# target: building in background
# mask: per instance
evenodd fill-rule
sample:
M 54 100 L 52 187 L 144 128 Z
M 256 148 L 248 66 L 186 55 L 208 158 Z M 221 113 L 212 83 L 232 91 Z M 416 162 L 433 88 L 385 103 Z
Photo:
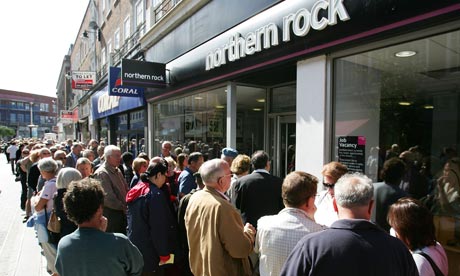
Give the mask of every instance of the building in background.
M 0 89 L 0 125 L 6 126 L 15 130 L 17 138 L 28 138 L 32 137 L 36 138 L 43 139 L 46 133 L 57 132 L 56 121 L 57 123 L 57 113 L 56 98 L 34 94 L 9 90 Z

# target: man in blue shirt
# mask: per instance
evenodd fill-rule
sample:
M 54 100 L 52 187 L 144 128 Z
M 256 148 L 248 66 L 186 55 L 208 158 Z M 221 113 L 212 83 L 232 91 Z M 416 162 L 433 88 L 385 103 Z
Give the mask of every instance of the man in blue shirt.
M 199 170 L 204 161 L 203 155 L 199 152 L 194 152 L 189 155 L 188 161 L 188 165 L 180 174 L 178 178 L 179 190 L 178 197 L 181 198 L 192 191 L 192 189 L 196 189 L 197 187 L 193 174 Z

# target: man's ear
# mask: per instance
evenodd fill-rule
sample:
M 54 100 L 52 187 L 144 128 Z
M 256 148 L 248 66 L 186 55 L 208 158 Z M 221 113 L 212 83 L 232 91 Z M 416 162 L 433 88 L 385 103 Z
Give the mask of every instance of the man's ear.
M 338 213 L 337 202 L 336 204 L 336 199 L 337 198 L 333 197 L 333 207 L 335 212 Z
M 374 202 L 373 198 L 372 200 L 370 200 L 368 208 L 368 214 L 371 215 L 374 203 Z

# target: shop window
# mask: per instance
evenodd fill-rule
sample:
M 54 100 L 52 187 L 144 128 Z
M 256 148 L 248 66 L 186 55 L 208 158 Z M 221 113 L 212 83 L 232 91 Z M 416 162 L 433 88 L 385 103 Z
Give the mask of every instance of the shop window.
M 225 88 L 220 88 L 214 90 L 160 103 L 154 108 L 155 116 L 155 152 L 159 155 L 162 141 L 166 140 L 173 141 L 175 145 L 186 149 L 186 151 L 201 151 L 211 158 L 217 157 L 221 147 L 225 145 L 226 131 L 226 97 Z M 196 144 L 196 147 L 188 144 L 192 145 Z M 194 143 L 189 142 L 194 141 Z
M 266 89 L 262 88 L 242 86 L 237 86 L 237 116 L 236 120 L 237 124 L 236 131 L 237 148 L 239 152 L 250 156 L 257 150 L 264 150 L 264 142 L 265 126 L 264 122 L 266 106 Z
M 285 86 L 274 88 L 271 91 L 270 112 L 275 113 L 296 112 L 296 84 L 293 85 Z
M 438 223 L 437 227 L 438 239 L 444 246 L 460 249 L 460 230 L 458 218 L 460 214 L 460 164 L 459 159 L 460 131 L 460 30 L 422 39 L 333 60 L 335 124 L 334 150 L 335 159 L 345 163 L 353 171 L 363 172 L 375 181 L 381 181 L 381 172 L 383 164 L 389 157 L 401 157 L 406 163 L 406 173 L 401 182 L 400 187 L 413 197 L 425 199 L 427 195 L 434 195 L 435 199 L 430 207 Z

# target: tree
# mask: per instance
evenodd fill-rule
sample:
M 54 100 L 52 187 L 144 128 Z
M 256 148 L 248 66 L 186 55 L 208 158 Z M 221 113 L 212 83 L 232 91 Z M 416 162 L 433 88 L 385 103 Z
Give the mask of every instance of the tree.
M 0 126 L 0 137 L 10 136 L 14 136 L 16 132 L 15 131 L 14 129 L 4 126 Z

